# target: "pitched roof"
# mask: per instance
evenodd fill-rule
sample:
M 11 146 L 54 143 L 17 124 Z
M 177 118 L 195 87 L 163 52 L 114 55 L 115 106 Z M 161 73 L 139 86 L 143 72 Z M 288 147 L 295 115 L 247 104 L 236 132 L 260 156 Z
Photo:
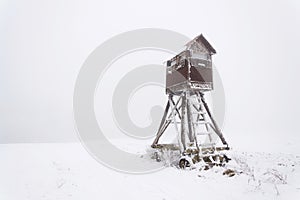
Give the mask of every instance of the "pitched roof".
M 197 42 L 203 44 L 208 51 L 213 54 L 217 53 L 216 52 L 216 51 L 211 45 L 205 38 L 201 33 L 200 35 L 196 37 L 191 41 L 186 44 L 186 46 L 190 46 L 192 43 Z

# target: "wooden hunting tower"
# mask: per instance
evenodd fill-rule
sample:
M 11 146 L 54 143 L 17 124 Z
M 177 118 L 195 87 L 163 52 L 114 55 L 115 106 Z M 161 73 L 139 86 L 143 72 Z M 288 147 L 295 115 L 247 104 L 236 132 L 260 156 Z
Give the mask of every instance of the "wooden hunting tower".
M 186 49 L 174 57 L 167 61 L 166 72 L 166 93 L 168 96 L 168 100 L 162 120 L 155 139 L 152 145 L 153 148 L 162 148 L 169 147 L 174 149 L 178 148 L 184 157 L 192 152 L 196 153 L 199 159 L 206 157 L 210 153 L 209 155 L 216 155 L 216 151 L 221 150 L 228 149 L 228 145 L 222 133 L 213 117 L 208 105 L 205 100 L 204 93 L 213 90 L 213 81 L 212 56 L 216 51 L 202 34 L 186 44 Z M 177 132 L 178 144 L 157 144 L 160 138 L 171 123 L 173 123 Z M 213 133 L 217 135 L 225 147 L 216 147 L 216 140 L 212 138 Z M 188 160 L 185 158 L 180 160 L 181 166 L 185 167 Z

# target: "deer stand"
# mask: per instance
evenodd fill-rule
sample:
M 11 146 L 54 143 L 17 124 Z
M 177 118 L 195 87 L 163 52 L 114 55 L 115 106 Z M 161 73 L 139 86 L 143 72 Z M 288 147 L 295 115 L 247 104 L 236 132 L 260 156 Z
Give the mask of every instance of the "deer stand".
M 164 150 L 164 149 L 180 151 L 181 157 L 179 160 L 179 166 L 182 168 L 188 167 L 202 160 L 210 166 L 217 165 L 221 165 L 225 162 L 228 162 L 229 158 L 225 154 L 219 153 L 223 150 L 229 150 L 228 145 L 222 133 L 212 115 L 204 97 L 204 93 L 198 92 L 185 91 L 178 95 L 174 96 L 171 94 L 168 95 L 168 100 L 161 123 L 160 124 L 156 137 L 152 145 L 153 148 Z M 160 144 L 158 143 L 161 137 L 165 132 L 170 123 L 174 125 L 177 136 L 177 144 Z M 219 138 L 224 146 L 216 146 L 216 141 Z

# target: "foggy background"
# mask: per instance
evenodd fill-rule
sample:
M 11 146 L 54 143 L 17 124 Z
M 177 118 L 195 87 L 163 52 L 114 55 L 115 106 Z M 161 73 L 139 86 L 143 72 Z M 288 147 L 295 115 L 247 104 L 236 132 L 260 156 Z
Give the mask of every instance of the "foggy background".
M 81 66 L 90 53 L 100 44 L 113 36 L 123 32 L 141 28 L 159 28 L 172 30 L 193 38 L 202 33 L 218 52 L 213 59 L 222 79 L 226 96 L 226 117 L 223 129 L 230 143 L 248 145 L 252 144 L 266 146 L 271 149 L 288 146 L 289 151 L 299 151 L 297 145 L 300 141 L 299 117 L 300 113 L 299 75 L 300 69 L 299 53 L 300 39 L 300 4 L 298 0 L 275 1 L 198 1 L 121 1 L 83 1 L 71 0 L 61 1 L 55 0 L 49 1 L 27 0 L 29 1 L 0 0 L 0 143 L 47 142 L 73 142 L 78 140 L 73 119 L 72 102 L 74 83 Z

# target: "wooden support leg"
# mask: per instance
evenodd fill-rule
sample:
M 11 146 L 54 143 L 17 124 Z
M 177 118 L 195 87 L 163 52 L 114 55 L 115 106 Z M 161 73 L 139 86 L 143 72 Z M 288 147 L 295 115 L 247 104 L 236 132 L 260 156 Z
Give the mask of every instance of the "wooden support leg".
M 166 123 L 166 118 L 170 107 L 170 103 L 168 100 L 168 102 L 165 109 L 164 114 L 162 119 L 158 130 L 157 135 L 152 145 L 153 146 L 157 144 L 159 140 L 159 139 L 163 133 L 166 128 L 166 126 L 164 129 L 164 127 Z
M 202 93 L 200 93 L 201 99 L 202 102 L 206 110 L 206 111 L 212 122 L 212 124 L 214 127 L 214 129 L 216 133 L 219 137 L 224 145 L 228 145 L 224 137 L 223 136 L 223 135 L 217 124 L 212 115 L 206 102 L 204 98 L 204 94 Z
M 186 148 L 186 143 L 185 139 L 186 133 L 186 104 L 187 102 L 186 95 L 185 93 L 182 97 L 181 112 L 181 142 L 185 151 Z
M 193 124 L 192 124 L 193 122 L 191 110 L 191 106 L 190 99 L 187 99 L 187 111 L 188 127 L 188 137 L 190 142 L 194 142 L 195 137 L 194 136 Z
M 179 116 L 179 111 L 181 108 L 181 106 L 178 106 L 179 103 L 181 99 L 181 97 L 178 99 L 176 103 L 174 101 L 172 97 L 172 95 L 170 95 L 169 98 L 167 105 L 165 109 L 165 111 L 160 125 L 155 139 L 153 143 L 152 142 L 152 147 L 156 147 L 154 146 L 157 145 L 160 138 L 163 134 L 171 122 L 173 120 L 170 120 L 171 117 L 175 120 L 175 116 L 178 114 Z M 171 112 L 168 117 L 166 117 L 170 109 L 170 105 L 172 107 Z M 172 117 L 173 113 L 174 108 L 177 112 L 174 112 L 174 117 Z M 180 116 L 179 117 L 180 119 Z

